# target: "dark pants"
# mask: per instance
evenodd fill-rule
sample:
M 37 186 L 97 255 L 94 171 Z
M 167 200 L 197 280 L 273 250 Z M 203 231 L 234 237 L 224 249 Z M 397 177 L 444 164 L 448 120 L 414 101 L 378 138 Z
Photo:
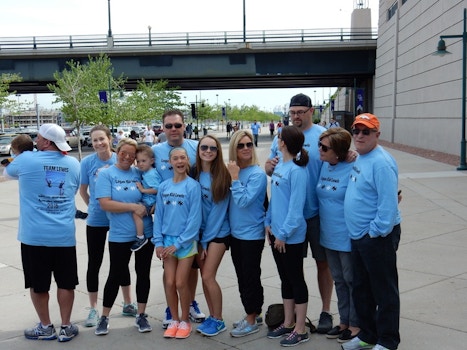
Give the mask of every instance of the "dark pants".
M 400 225 L 396 225 L 391 233 L 385 237 L 371 238 L 368 234 L 358 240 L 352 240 L 352 259 L 354 271 L 353 278 L 353 299 L 361 330 L 358 337 L 363 341 L 373 344 L 379 344 L 389 349 L 397 349 L 400 339 L 399 329 L 400 313 L 400 304 L 398 283 L 397 260 L 396 254 L 401 232 Z
M 87 290 L 89 292 L 98 292 L 99 278 L 99 273 L 100 269 L 103 259 L 106 240 L 107 234 L 109 227 L 98 227 L 86 226 L 87 249 L 88 253 L 88 263 L 86 276 Z
M 258 144 L 258 134 L 253 134 L 254 140 L 254 144 L 257 148 Z
M 129 286 L 131 283 L 129 267 L 129 263 L 132 253 L 131 248 L 133 241 L 122 243 L 109 242 L 110 266 L 109 275 L 104 290 L 104 295 L 103 306 L 111 308 L 113 305 L 118 294 L 119 286 Z M 150 274 L 151 262 L 154 250 L 154 245 L 150 241 L 135 253 L 135 270 L 137 278 L 136 285 L 136 295 L 138 303 L 147 303 L 150 287 Z
M 242 240 L 232 237 L 231 240 L 231 255 L 237 276 L 239 290 L 242 303 L 247 314 L 261 314 L 262 307 L 264 302 L 264 297 L 263 288 L 261 282 L 261 258 L 264 245 L 264 240 Z
M 297 244 L 285 244 L 286 251 L 284 254 L 274 248 L 274 244 L 271 245 L 272 252 L 281 281 L 281 294 L 283 299 L 293 299 L 296 304 L 303 304 L 308 302 L 308 291 L 303 270 L 303 243 Z

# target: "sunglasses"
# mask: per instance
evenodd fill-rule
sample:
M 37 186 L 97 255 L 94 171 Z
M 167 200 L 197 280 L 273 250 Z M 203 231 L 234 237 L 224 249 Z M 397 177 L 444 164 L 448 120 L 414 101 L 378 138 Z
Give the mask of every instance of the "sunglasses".
M 120 151 L 119 154 L 121 156 L 124 158 L 128 157 L 132 158 L 136 158 L 136 154 L 134 153 L 129 153 L 125 151 Z
M 170 124 L 166 124 L 163 126 L 167 129 L 172 129 L 174 127 L 177 129 L 179 129 L 184 125 L 180 123 L 176 123 L 174 124 L 168 123 Z
M 207 151 L 208 149 L 212 152 L 216 152 L 218 151 L 218 147 L 214 146 L 202 145 L 200 145 L 200 150 L 203 151 Z
M 245 148 L 245 146 L 249 149 L 253 148 L 253 144 L 252 142 L 249 142 L 245 143 L 238 143 L 237 145 L 237 149 L 241 150 L 241 149 Z
M 360 131 L 363 135 L 367 136 L 370 135 L 371 132 L 376 132 L 376 130 L 370 129 L 366 128 L 368 129 L 361 129 L 363 130 L 358 129 L 354 128 L 356 129 L 352 129 L 352 134 L 355 135 L 359 135 L 360 133 Z
M 327 152 L 329 150 L 333 148 L 330 147 L 325 145 L 320 142 L 318 142 L 318 147 L 322 149 L 323 152 Z

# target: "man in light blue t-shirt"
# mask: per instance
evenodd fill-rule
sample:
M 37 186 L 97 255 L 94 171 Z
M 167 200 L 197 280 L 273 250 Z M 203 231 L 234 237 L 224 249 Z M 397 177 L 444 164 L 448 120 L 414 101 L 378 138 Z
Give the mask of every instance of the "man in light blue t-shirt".
M 6 169 L 6 175 L 19 180 L 20 209 L 18 239 L 21 243 L 21 250 L 25 287 L 29 289 L 32 300 L 40 321 L 36 326 L 25 330 L 24 334 L 26 338 L 36 340 L 50 340 L 58 338 L 49 314 L 49 294 L 52 272 L 57 285 L 57 296 L 62 324 L 58 334 L 59 341 L 69 341 L 79 333 L 78 327 L 70 322 L 75 288 L 78 283 L 75 229 L 75 196 L 80 184 L 80 166 L 78 160 L 62 153 L 71 150 L 66 141 L 65 131 L 57 124 L 43 124 L 38 131 L 37 148 L 40 152 L 22 152 Z
M 255 147 L 258 147 L 258 138 L 259 134 L 261 131 L 261 124 L 254 120 L 254 121 L 251 125 L 251 130 L 253 135 Z

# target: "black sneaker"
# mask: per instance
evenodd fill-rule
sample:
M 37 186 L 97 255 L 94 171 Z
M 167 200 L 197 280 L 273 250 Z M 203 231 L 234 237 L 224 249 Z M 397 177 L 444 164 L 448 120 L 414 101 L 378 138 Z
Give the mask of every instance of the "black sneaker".
M 321 312 L 317 329 L 317 333 L 321 334 L 325 334 L 329 332 L 333 327 L 333 319 L 332 315 L 326 312 Z
M 352 333 L 350 329 L 347 329 L 343 330 L 341 335 L 338 337 L 337 341 L 340 343 L 344 343 L 349 341 L 356 337 L 358 335 L 353 335 L 352 337 Z
M 148 239 L 146 237 L 140 238 L 137 237 L 135 241 L 131 247 L 131 251 L 135 252 L 142 248 L 148 241 Z
M 326 338 L 331 339 L 335 339 L 340 337 L 344 331 L 340 329 L 340 326 L 336 326 L 326 333 Z
M 98 335 L 104 335 L 108 334 L 109 330 L 109 318 L 105 316 L 101 316 L 101 318 L 100 318 L 96 328 L 95 330 L 95 334 Z

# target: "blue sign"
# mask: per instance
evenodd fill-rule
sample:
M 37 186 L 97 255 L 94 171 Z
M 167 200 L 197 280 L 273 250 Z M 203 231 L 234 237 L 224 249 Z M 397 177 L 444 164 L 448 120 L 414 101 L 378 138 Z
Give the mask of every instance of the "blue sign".
M 107 97 L 107 91 L 103 90 L 100 90 L 98 94 L 99 94 L 99 99 L 102 103 L 106 103 L 108 102 Z
M 362 113 L 363 113 L 364 109 L 363 110 L 364 102 L 364 89 L 360 88 L 357 88 L 356 91 L 356 114 L 358 115 Z
M 331 111 L 334 111 L 334 101 L 332 98 L 331 103 Z

